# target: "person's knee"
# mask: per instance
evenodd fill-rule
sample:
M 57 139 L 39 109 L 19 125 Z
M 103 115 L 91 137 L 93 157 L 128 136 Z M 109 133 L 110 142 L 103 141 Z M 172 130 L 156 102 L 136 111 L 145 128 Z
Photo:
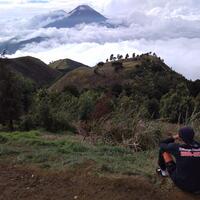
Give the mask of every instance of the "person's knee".
M 166 164 L 169 163 L 173 162 L 173 158 L 171 154 L 166 152 L 165 152 L 161 155 L 163 155 L 164 160 Z

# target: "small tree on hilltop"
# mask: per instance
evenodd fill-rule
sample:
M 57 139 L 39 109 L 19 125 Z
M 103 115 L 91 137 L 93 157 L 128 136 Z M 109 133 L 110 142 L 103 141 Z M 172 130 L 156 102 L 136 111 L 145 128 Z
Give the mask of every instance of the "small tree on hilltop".
M 105 63 L 103 62 L 99 62 L 95 68 L 94 71 L 95 74 L 100 75 L 99 70 L 100 69 L 104 66 Z M 103 77 L 105 75 L 104 71 L 102 69 L 103 73 Z
M 110 56 L 110 61 L 112 61 L 114 56 L 112 53 Z
M 125 57 L 125 59 L 128 59 L 129 58 L 129 54 L 127 53 Z
M 153 53 L 153 56 L 156 57 L 157 57 L 156 53 Z
M 99 67 L 103 67 L 105 63 L 104 62 L 100 62 L 96 65 Z

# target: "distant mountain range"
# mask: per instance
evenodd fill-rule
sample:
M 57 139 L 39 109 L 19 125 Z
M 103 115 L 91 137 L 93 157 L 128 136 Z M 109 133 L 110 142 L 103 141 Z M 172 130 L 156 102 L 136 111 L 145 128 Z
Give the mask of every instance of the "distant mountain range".
M 104 26 L 111 28 L 115 27 L 115 26 L 109 23 L 107 18 L 102 15 L 96 11 L 92 8 L 86 5 L 81 5 L 76 8 L 70 12 L 68 13 L 63 10 L 59 10 L 51 12 L 47 14 L 36 16 L 32 18 L 30 22 L 30 26 L 34 27 L 43 28 L 72 28 L 80 24 L 90 24 L 94 23 L 99 25 Z M 6 50 L 7 54 L 13 54 L 18 50 L 23 49 L 26 45 L 34 43 L 40 43 L 50 38 L 43 36 L 39 36 L 27 39 L 23 39 L 20 35 L 19 37 L 15 37 L 5 42 L 0 43 L 0 52 Z

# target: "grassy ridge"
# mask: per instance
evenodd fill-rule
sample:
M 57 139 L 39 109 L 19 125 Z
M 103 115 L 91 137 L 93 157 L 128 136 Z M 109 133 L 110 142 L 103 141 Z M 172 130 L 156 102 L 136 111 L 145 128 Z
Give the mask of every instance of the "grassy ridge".
M 26 57 L 22 57 L 11 59 L 0 59 L 0 65 L 2 65 L 15 72 L 18 74 L 22 75 L 25 78 L 27 78 L 31 80 L 38 86 L 43 86 L 51 84 L 57 78 L 61 75 L 61 73 L 55 69 L 50 68 L 50 67 L 40 60 L 36 58 L 28 56 Z
M 117 173 L 130 175 L 134 174 L 150 176 L 154 175 L 154 171 L 156 164 L 156 151 L 148 151 L 144 152 L 134 153 L 128 149 L 122 147 L 116 146 L 109 146 L 102 144 L 93 145 L 89 144 L 74 136 L 61 136 L 45 135 L 37 131 L 31 131 L 28 132 L 0 133 L 0 161 L 3 162 L 6 160 L 10 161 L 11 159 L 14 164 L 31 164 L 38 165 L 44 168 L 50 168 L 63 169 L 66 167 L 72 167 L 78 164 L 84 163 L 86 161 L 95 161 L 95 168 L 96 172 L 101 173 Z

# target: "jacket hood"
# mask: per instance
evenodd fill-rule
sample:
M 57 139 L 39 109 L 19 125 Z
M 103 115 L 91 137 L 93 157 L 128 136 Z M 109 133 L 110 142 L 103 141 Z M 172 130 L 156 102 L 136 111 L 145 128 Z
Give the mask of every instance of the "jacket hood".
M 185 128 L 181 128 L 179 131 L 179 136 L 186 144 L 190 144 L 193 143 L 194 139 L 195 132 L 194 131 L 191 127 L 183 127 Z

